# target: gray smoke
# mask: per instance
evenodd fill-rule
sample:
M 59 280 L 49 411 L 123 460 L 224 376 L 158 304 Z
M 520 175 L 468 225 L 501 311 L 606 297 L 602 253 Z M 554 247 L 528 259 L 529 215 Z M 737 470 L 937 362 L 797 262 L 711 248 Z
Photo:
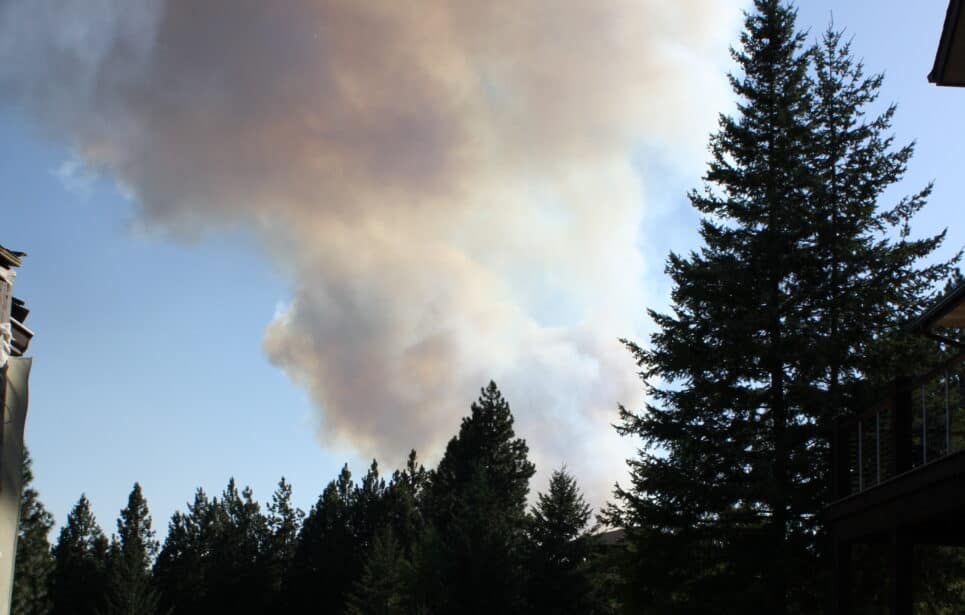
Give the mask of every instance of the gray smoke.
M 628 450 L 610 428 L 620 401 L 637 407 L 641 395 L 633 364 L 616 338 L 639 336 L 644 318 L 640 224 L 646 205 L 630 155 L 640 143 L 659 142 L 684 160 L 700 159 L 715 113 L 728 99 L 722 72 L 728 41 L 739 16 L 737 0 L 475 1 L 372 2 L 349 0 L 267 2 L 263 0 L 8 0 L 0 3 L 0 90 L 6 103 L 20 106 L 54 139 L 68 144 L 86 170 L 113 176 L 137 201 L 146 223 L 186 236 L 235 225 L 255 227 L 270 254 L 293 272 L 291 300 L 264 332 L 264 348 L 271 360 L 310 392 L 319 409 L 321 440 L 345 443 L 392 463 L 411 447 L 436 455 L 483 384 L 493 377 L 505 392 L 542 471 L 567 461 L 598 502 L 622 471 Z

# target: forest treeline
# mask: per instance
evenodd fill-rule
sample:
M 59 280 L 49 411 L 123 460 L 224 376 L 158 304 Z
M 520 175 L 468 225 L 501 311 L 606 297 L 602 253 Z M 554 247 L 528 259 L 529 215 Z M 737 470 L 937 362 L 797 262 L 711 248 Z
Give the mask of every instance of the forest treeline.
M 526 503 L 533 471 L 524 441 L 515 436 L 510 408 L 493 384 L 484 389 L 435 469 L 425 469 L 413 455 L 407 466 L 384 478 L 374 464 L 357 482 L 345 468 L 304 516 L 290 504 L 290 486 L 283 482 L 264 508 L 232 482 L 219 497 L 198 492 L 186 511 L 172 517 L 163 545 L 153 539 L 143 496 L 136 485 L 111 541 L 95 525 L 86 499 L 77 503 L 52 551 L 46 543 L 47 518 L 37 502 L 26 500 L 18 562 L 18 613 L 613 613 L 817 614 L 827 606 L 830 567 L 820 513 L 830 500 L 830 441 L 834 420 L 861 410 L 895 377 L 937 362 L 946 349 L 903 332 L 902 325 L 936 299 L 944 285 L 955 282 L 960 253 L 945 261 L 936 256 L 946 234 L 913 234 L 912 219 L 926 204 L 931 186 L 896 195 L 914 147 L 896 143 L 891 126 L 896 108 L 878 101 L 883 76 L 867 73 L 846 38 L 832 27 L 812 41 L 796 27 L 794 7 L 780 0 L 755 0 L 732 53 L 736 69 L 729 78 L 738 104 L 709 139 L 710 158 L 702 186 L 688 195 L 700 217 L 700 244 L 688 254 L 669 254 L 666 271 L 672 282 L 671 310 L 649 313 L 656 327 L 647 344 L 623 340 L 637 361 L 648 403 L 642 410 L 619 408 L 617 430 L 641 444 L 612 500 L 594 522 L 573 478 L 561 470 L 530 507 Z M 929 613 L 957 613 L 965 602 L 965 564 L 960 552 L 941 552 L 915 592 L 929 597 Z M 857 609 L 882 606 L 884 569 L 870 556 L 857 562 Z M 595 523 L 619 530 L 619 541 L 604 541 L 591 534 Z
M 110 540 L 94 518 L 88 500 L 82 495 L 67 518 L 52 549 L 45 538 L 53 524 L 31 488 L 26 489 L 15 589 L 15 614 L 45 615 L 327 613 L 368 614 L 417 613 L 612 612 L 596 567 L 607 551 L 591 537 L 591 511 L 573 477 L 563 469 L 554 472 L 546 490 L 528 507 L 529 482 L 535 472 L 525 441 L 515 436 L 511 409 L 493 382 L 482 391 L 434 470 L 426 470 L 412 451 L 405 467 L 383 477 L 375 461 L 357 481 L 347 466 L 326 486 L 307 514 L 291 505 L 291 485 L 282 479 L 264 507 L 231 479 L 220 495 L 210 496 L 199 488 L 185 510 L 171 516 L 163 543 L 156 539 L 146 499 L 139 485 L 135 484 Z M 31 479 L 28 458 L 25 479 Z

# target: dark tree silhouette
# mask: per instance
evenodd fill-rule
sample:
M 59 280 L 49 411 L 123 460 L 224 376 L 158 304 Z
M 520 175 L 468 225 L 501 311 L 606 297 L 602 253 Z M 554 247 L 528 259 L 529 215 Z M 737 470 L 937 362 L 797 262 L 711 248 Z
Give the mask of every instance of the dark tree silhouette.
M 198 488 L 194 500 L 188 506 L 187 513 L 175 512 L 169 523 L 168 533 L 155 565 L 154 575 L 162 597 L 162 607 L 179 615 L 198 615 L 211 612 L 214 607 L 210 590 L 214 576 L 214 551 L 221 528 L 222 516 L 218 510 L 219 504 L 210 500 L 203 489 Z
M 594 612 L 597 602 L 590 574 L 590 545 L 588 533 L 591 510 L 579 489 L 575 479 L 563 468 L 552 473 L 548 493 L 538 493 L 536 506 L 532 509 L 532 521 L 529 529 L 530 551 L 526 561 L 529 574 L 529 608 L 534 612 L 550 614 L 589 614 Z
M 265 600 L 268 605 L 281 606 L 284 602 L 283 589 L 285 579 L 290 576 L 298 544 L 298 537 L 305 514 L 302 510 L 295 507 L 291 504 L 292 486 L 282 477 L 267 507 L 268 511 L 267 522 L 268 534 L 264 557 L 266 561 L 265 571 L 268 593 Z
M 127 506 L 121 510 L 117 523 L 117 534 L 112 540 L 109 558 L 109 587 L 104 615 L 152 615 L 160 612 L 159 594 L 155 589 L 150 569 L 159 546 L 151 526 L 151 519 L 147 503 L 143 496 L 140 485 L 135 483 L 129 496 Z
M 829 425 L 834 412 L 848 411 L 851 384 L 888 377 L 881 358 L 897 356 L 890 329 L 931 297 L 934 282 L 948 272 L 947 265 L 919 268 L 917 264 L 941 242 L 941 235 L 916 242 L 909 239 L 908 221 L 923 204 L 927 189 L 890 208 L 878 209 L 882 191 L 901 177 L 911 149 L 892 150 L 887 133 L 891 112 L 865 122 L 862 108 L 874 100 L 880 80 L 864 80 L 835 35 L 828 36 L 817 53 L 805 49 L 803 36 L 795 30 L 795 11 L 780 0 L 756 0 L 734 55 L 740 72 L 730 80 L 740 102 L 735 117 L 721 116 L 719 131 L 713 136 L 705 189 L 689 196 L 701 214 L 701 248 L 685 256 L 671 254 L 666 268 L 674 283 L 672 314 L 650 313 L 658 327 L 647 348 L 626 342 L 637 361 L 651 401 L 644 413 L 621 410 L 620 433 L 641 437 L 645 447 L 631 463 L 631 485 L 617 490 L 618 506 L 608 508 L 607 521 L 624 526 L 636 554 L 627 582 L 633 606 L 643 612 L 814 612 L 822 607 L 817 515 L 827 501 Z M 898 240 L 888 234 L 897 226 Z
M 329 483 L 306 517 L 299 536 L 299 544 L 295 554 L 294 567 L 288 586 L 288 594 L 292 600 L 292 613 L 305 613 L 316 612 L 343 613 L 346 597 L 361 570 L 361 560 L 352 527 L 355 490 L 347 463 L 337 479 Z
M 92 513 L 87 497 L 82 495 L 68 516 L 65 524 L 61 529 L 57 543 L 53 549 L 54 562 L 52 593 L 54 615 L 97 615 L 101 608 L 108 586 L 108 566 L 109 542 Z
M 40 501 L 37 491 L 32 488 L 33 475 L 31 458 L 25 446 L 23 454 L 21 507 L 19 520 L 15 570 L 12 599 L 12 614 L 17 615 L 46 615 L 52 608 L 50 585 L 54 563 L 50 554 L 49 533 L 53 525 L 53 519 Z
M 411 603 L 408 594 L 408 585 L 411 575 L 410 564 L 405 558 L 401 545 L 396 541 L 390 527 L 384 525 L 375 535 L 366 556 L 362 572 L 347 600 L 347 614 L 352 615 L 399 615 L 410 612 L 409 608 Z
M 421 546 L 419 592 L 425 608 L 441 613 L 515 613 L 524 610 L 525 571 L 522 565 L 527 496 L 534 467 L 528 460 L 528 448 L 525 441 L 514 436 L 512 411 L 495 384 L 491 381 L 472 406 L 470 415 L 462 420 L 459 432 L 448 444 L 445 454 L 430 479 L 428 501 L 434 531 L 427 533 Z

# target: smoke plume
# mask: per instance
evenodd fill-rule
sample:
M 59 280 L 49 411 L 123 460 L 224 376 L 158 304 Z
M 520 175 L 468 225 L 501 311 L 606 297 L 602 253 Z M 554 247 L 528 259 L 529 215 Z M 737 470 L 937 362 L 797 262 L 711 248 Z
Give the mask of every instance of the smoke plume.
M 630 358 L 616 339 L 639 336 L 644 322 L 642 219 L 647 205 L 632 153 L 642 143 L 659 143 L 682 159 L 700 159 L 714 116 L 727 99 L 722 67 L 740 3 L 736 0 L 482 1 L 238 0 L 8 0 L 0 3 L 0 89 L 4 102 L 22 107 L 51 138 L 68 145 L 88 170 L 111 176 L 134 197 L 145 222 L 184 237 L 240 225 L 257 229 L 267 252 L 293 274 L 291 299 L 264 331 L 264 351 L 317 402 L 322 442 L 339 442 L 392 463 L 413 446 L 433 457 L 491 377 L 502 387 L 542 471 L 566 461 L 598 501 L 621 474 L 627 450 L 610 428 L 618 402 L 638 407 L 641 393 Z

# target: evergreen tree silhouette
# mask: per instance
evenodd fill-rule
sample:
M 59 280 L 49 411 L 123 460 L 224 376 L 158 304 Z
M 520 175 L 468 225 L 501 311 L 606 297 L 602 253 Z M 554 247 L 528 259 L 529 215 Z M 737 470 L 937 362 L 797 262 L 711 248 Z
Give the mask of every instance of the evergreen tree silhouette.
M 822 595 L 818 513 L 828 501 L 830 424 L 835 414 L 855 411 L 863 386 L 894 376 L 893 366 L 915 352 L 894 336 L 895 326 L 931 299 L 935 282 L 948 274 L 948 263 L 924 267 L 919 262 L 939 245 L 943 236 L 910 240 L 909 220 L 923 206 L 928 188 L 888 208 L 879 203 L 884 190 L 902 176 L 911 148 L 894 149 L 887 134 L 892 110 L 875 119 L 864 119 L 865 107 L 873 101 L 881 79 L 864 79 L 837 35 L 829 33 L 817 50 L 807 49 L 795 25 L 796 11 L 780 0 L 756 0 L 733 55 L 739 70 L 730 80 L 739 102 L 735 116 L 722 116 L 710 143 L 711 155 L 703 190 L 690 193 L 690 201 L 701 214 L 702 247 L 686 255 L 670 254 L 666 269 L 674 283 L 671 314 L 650 313 L 657 326 L 648 347 L 626 342 L 639 364 L 650 402 L 643 413 L 621 409 L 620 433 L 639 437 L 645 446 L 630 463 L 631 485 L 617 490 L 617 505 L 606 509 L 606 521 L 624 527 L 633 552 L 626 586 L 634 609 L 645 612 L 783 613 L 820 611 Z
M 45 615 L 50 612 L 52 605 L 50 592 L 51 576 L 54 564 L 51 556 L 48 536 L 53 524 L 53 518 L 40 501 L 38 492 L 32 488 L 33 477 L 32 461 L 28 451 L 24 446 L 23 453 L 21 505 L 19 521 L 11 613 L 15 615 Z
M 98 525 L 85 495 L 81 495 L 61 529 L 57 543 L 53 549 L 54 562 L 52 595 L 53 601 L 53 614 L 58 615 L 94 615 L 99 611 L 107 591 L 108 583 L 107 571 L 108 567 L 109 541 Z

